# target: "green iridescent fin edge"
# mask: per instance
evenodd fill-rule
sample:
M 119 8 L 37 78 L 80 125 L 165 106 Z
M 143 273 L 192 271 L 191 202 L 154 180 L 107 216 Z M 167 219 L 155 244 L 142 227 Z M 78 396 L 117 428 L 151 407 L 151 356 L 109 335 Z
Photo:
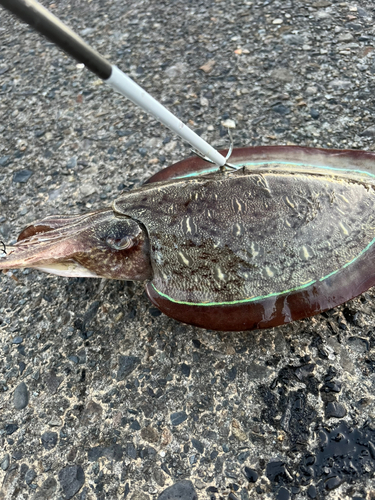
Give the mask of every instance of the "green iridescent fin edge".
M 339 269 L 335 270 L 323 277 L 317 280 L 312 280 L 304 284 L 284 291 L 271 293 L 266 295 L 253 297 L 239 300 L 222 302 L 214 302 L 198 303 L 182 301 L 177 300 L 162 292 L 157 289 L 153 283 L 150 284 L 158 294 L 164 298 L 174 303 L 183 305 L 196 306 L 203 306 L 208 307 L 212 306 L 229 305 L 235 305 L 240 304 L 249 303 L 294 292 L 301 290 L 308 287 L 312 285 L 318 281 L 321 282 L 327 279 L 341 271 L 349 266 L 359 259 L 364 253 L 366 253 L 375 242 L 375 237 L 359 254 L 350 261 L 346 263 Z
M 328 170 L 340 172 L 354 173 L 363 175 L 363 174 L 373 178 L 375 178 L 375 174 L 365 171 L 357 169 L 347 169 L 329 166 L 313 165 L 305 163 L 289 162 L 272 160 L 270 161 L 246 162 L 235 163 L 232 165 L 239 169 L 243 167 L 257 166 L 266 165 L 287 165 L 299 167 Z M 217 171 L 217 166 L 213 166 L 201 171 L 197 172 L 190 173 L 175 177 L 176 179 L 180 179 L 200 176 L 201 175 L 206 175 Z

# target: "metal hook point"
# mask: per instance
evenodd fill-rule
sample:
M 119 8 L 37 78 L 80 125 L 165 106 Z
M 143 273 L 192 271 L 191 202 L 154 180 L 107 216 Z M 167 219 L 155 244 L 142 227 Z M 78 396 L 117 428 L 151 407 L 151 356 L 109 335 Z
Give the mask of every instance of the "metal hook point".
M 234 146 L 233 136 L 229 127 L 227 127 L 228 134 L 230 139 L 230 146 L 227 154 L 225 158 L 226 162 L 222 168 L 226 168 L 225 167 L 237 170 L 237 168 L 233 165 L 228 162 L 229 159 L 232 154 Z
M 228 129 L 227 127 L 229 137 L 230 139 L 230 146 L 227 154 L 225 158 L 225 164 L 219 167 L 220 171 L 225 171 L 226 167 L 231 169 L 236 170 L 238 168 L 228 162 L 228 160 L 232 154 L 234 146 L 234 143 L 232 134 L 229 127 Z M 203 160 L 213 164 L 215 164 L 212 160 L 198 151 L 192 148 L 191 151 Z
M 7 255 L 6 248 L 6 246 L 4 242 L 0 240 L 0 244 L 3 246 L 2 250 L 1 250 L 3 254 Z

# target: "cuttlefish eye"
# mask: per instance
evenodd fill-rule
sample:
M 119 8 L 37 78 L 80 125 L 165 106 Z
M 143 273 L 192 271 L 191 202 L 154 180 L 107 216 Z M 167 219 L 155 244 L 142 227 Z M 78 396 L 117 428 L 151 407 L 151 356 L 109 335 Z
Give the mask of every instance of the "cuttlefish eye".
M 129 236 L 125 236 L 120 238 L 112 237 L 114 236 L 110 236 L 106 238 L 106 242 L 108 246 L 116 250 L 122 250 L 129 249 L 134 246 L 137 242 L 137 239 L 133 237 Z
M 134 249 L 139 243 L 142 230 L 139 224 L 135 221 L 129 218 L 125 217 L 114 216 L 99 227 L 97 234 L 98 241 L 99 246 L 103 246 L 99 242 L 105 243 L 106 247 L 112 250 L 119 251 Z

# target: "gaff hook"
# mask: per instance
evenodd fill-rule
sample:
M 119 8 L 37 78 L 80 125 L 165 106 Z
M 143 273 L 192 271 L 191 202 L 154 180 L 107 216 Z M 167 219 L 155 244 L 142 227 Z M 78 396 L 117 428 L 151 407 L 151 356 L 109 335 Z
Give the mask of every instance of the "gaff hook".
M 233 151 L 234 145 L 232 134 L 229 127 L 228 129 L 227 127 L 229 138 L 230 136 L 230 146 L 227 154 L 225 158 L 226 161 L 224 165 L 219 167 L 220 171 L 225 171 L 226 168 L 230 168 L 236 170 L 238 168 L 228 162 L 229 159 Z M 192 152 L 204 160 L 210 163 L 215 164 L 212 160 L 198 151 L 194 149 L 191 149 Z

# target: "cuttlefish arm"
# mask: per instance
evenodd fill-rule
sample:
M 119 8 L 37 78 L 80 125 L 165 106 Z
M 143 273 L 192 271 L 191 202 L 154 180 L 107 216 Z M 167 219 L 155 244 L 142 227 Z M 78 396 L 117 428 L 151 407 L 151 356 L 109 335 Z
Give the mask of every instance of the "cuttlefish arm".
M 20 233 L 17 243 L 12 246 L 6 246 L 0 257 L 0 270 L 6 270 L 18 268 L 34 268 L 52 274 L 68 277 L 100 277 L 112 279 L 139 280 L 145 280 L 151 278 L 151 269 L 148 237 L 144 229 L 133 219 L 115 214 L 112 209 L 105 209 L 81 215 L 65 216 L 56 215 L 48 217 L 34 223 L 26 228 Z

